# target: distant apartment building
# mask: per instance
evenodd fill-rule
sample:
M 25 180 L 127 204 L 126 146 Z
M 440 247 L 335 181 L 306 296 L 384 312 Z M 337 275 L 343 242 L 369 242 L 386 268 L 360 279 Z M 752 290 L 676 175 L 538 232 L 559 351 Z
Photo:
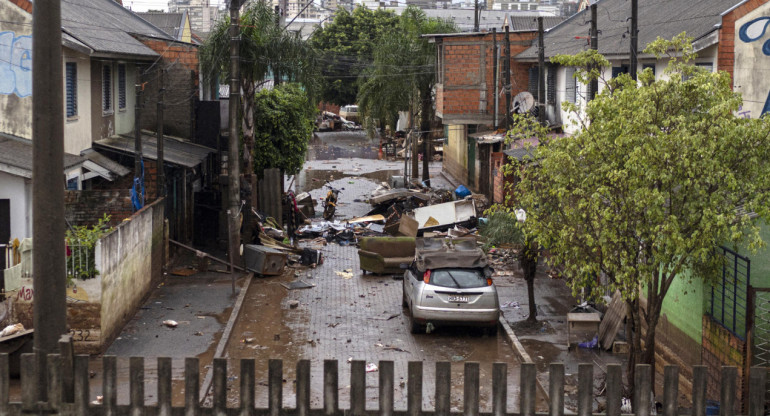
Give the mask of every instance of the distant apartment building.
M 486 4 L 487 10 L 527 11 L 537 11 L 544 15 L 561 16 L 568 16 L 574 14 L 577 10 L 578 0 L 487 0 Z
M 219 16 L 217 5 L 212 5 L 212 0 L 170 0 L 168 4 L 169 13 L 178 13 L 187 12 L 190 20 L 190 24 L 193 31 L 207 33 L 212 30 Z

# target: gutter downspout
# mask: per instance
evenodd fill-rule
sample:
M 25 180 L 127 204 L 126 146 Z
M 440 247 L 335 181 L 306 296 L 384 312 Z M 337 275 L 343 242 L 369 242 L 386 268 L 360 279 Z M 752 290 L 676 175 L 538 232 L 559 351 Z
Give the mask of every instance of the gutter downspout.
M 494 128 L 497 129 L 499 125 L 499 67 L 500 59 L 499 46 L 497 43 L 497 29 L 493 27 L 492 31 L 493 41 L 493 61 L 494 59 L 493 68 L 494 66 L 493 72 L 494 94 Z

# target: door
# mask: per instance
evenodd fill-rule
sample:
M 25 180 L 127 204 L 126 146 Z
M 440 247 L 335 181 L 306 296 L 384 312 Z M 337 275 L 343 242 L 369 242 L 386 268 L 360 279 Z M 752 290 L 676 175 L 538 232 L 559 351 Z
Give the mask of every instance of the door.
M 0 199 L 0 245 L 6 244 L 9 242 L 11 234 L 10 225 L 10 199 Z M 0 270 L 4 270 L 7 266 L 5 263 L 5 251 L 3 248 L 0 252 Z
M 491 174 L 490 171 L 490 149 L 491 145 L 485 145 L 479 145 L 479 154 L 478 158 L 480 163 L 479 182 L 479 192 L 487 197 L 490 202 L 492 200 L 490 181 Z
M 474 188 L 476 184 L 475 178 L 476 176 L 475 172 L 476 156 L 476 143 L 475 139 L 469 137 L 465 140 L 467 140 L 467 149 L 468 147 L 467 157 L 468 184 L 470 188 Z

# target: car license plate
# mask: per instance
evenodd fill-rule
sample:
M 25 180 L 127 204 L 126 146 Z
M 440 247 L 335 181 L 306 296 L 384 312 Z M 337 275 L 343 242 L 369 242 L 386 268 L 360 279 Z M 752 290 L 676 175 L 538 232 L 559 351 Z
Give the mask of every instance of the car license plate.
M 467 303 L 469 301 L 469 297 L 465 296 L 449 296 L 448 299 L 449 303 L 450 302 Z

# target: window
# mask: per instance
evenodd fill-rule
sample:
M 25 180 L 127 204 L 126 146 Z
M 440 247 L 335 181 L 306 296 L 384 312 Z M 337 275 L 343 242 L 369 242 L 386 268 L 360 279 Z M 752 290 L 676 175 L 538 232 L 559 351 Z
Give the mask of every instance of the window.
M 534 66 L 529 68 L 528 87 L 528 91 L 532 94 L 535 99 L 538 99 L 538 94 L 539 72 L 539 67 Z
M 555 104 L 556 100 L 556 85 L 557 67 L 554 65 L 552 65 L 547 68 L 547 104 Z
M 566 68 L 566 78 L 565 82 L 566 88 L 566 101 L 574 104 L 577 100 L 577 81 L 574 76 L 576 70 L 574 67 Z
M 102 102 L 103 112 L 107 113 L 113 111 L 112 94 L 112 69 L 111 64 L 104 64 L 102 71 Z
M 625 73 L 629 73 L 629 66 L 627 65 L 620 65 L 622 66 L 612 67 L 612 78 L 614 78 L 620 75 Z
M 118 64 L 118 100 L 119 110 L 126 110 L 126 64 Z
M 65 65 L 65 83 L 66 105 L 66 117 L 70 118 L 78 116 L 77 99 L 77 62 L 67 62 Z
M 643 64 L 642 67 L 643 72 L 645 69 L 650 68 L 654 76 L 656 73 L 656 65 L 654 64 Z

